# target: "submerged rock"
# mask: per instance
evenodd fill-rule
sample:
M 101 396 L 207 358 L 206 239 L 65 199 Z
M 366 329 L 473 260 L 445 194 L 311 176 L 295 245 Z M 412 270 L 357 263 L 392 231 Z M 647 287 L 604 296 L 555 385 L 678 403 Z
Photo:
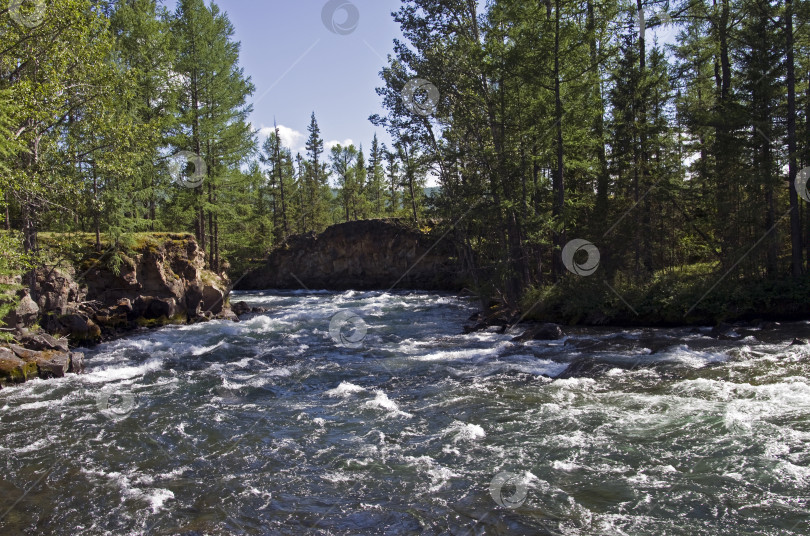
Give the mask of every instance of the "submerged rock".
M 513 339 L 513 342 L 523 342 L 533 340 L 558 340 L 564 337 L 565 335 L 562 329 L 558 324 L 546 323 L 528 329 L 521 335 Z
M 236 316 L 241 316 L 253 312 L 252 309 L 246 302 L 241 301 L 237 302 L 231 304 L 231 309 Z
M 556 379 L 585 378 L 598 378 L 617 366 L 612 364 L 598 361 L 588 357 L 581 357 L 573 360 L 568 366 Z

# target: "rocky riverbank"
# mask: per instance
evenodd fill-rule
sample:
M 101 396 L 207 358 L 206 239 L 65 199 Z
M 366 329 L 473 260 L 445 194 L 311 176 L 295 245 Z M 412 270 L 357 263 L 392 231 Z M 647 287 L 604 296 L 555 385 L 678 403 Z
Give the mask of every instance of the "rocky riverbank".
M 110 251 L 85 255 L 69 260 L 64 259 L 36 270 L 35 288 L 20 290 L 19 305 L 4 320 L 4 324 L 12 329 L 13 343 L 0 345 L 0 383 L 19 383 L 36 377 L 43 378 L 60 377 L 67 373 L 77 373 L 82 370 L 83 354 L 71 351 L 71 347 L 90 345 L 118 337 L 138 329 L 222 319 L 239 320 L 228 303 L 229 281 L 226 277 L 206 270 L 204 253 L 191 235 L 181 234 L 139 234 L 137 242 L 125 252 L 117 252 L 117 263 L 110 262 Z M 241 315 L 252 310 L 239 303 L 237 310 Z M 22 283 L 20 276 L 13 283 Z

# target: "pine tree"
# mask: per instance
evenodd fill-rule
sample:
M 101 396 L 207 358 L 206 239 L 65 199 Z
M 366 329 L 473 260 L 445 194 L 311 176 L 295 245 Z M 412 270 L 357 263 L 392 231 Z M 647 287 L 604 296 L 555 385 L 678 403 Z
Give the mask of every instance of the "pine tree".
M 304 230 L 322 231 L 328 223 L 331 194 L 328 183 L 328 175 L 325 170 L 326 163 L 320 161 L 324 151 L 324 142 L 320 134 L 320 129 L 313 111 L 308 129 L 309 137 L 306 143 L 307 157 L 307 165 L 305 179 L 305 205 L 304 210 L 306 215 L 304 221 Z
M 383 145 L 383 149 L 387 165 L 387 173 L 386 177 L 387 183 L 387 190 L 386 213 L 389 217 L 395 217 L 398 213 L 400 208 L 399 197 L 399 190 L 400 184 L 398 160 L 398 156 L 396 151 L 390 151 Z
M 359 190 L 359 184 L 357 180 L 355 164 L 359 155 L 353 144 L 343 148 L 339 143 L 333 147 L 330 152 L 331 170 L 335 177 L 337 186 L 339 190 L 338 197 L 346 223 L 347 222 L 357 218 L 357 214 Z
M 373 218 L 379 218 L 384 216 L 386 208 L 385 205 L 385 174 L 383 163 L 385 156 L 385 147 L 381 146 L 375 133 L 372 141 L 367 171 L 367 178 L 365 191 L 367 200 L 369 204 L 369 216 Z
M 197 239 L 207 248 L 209 265 L 213 271 L 219 271 L 220 261 L 219 232 L 219 216 L 222 208 L 219 203 L 220 189 L 227 188 L 227 178 L 255 148 L 256 140 L 246 120 L 253 107 L 245 103 L 248 97 L 255 88 L 239 66 L 239 43 L 232 40 L 234 30 L 227 16 L 214 4 L 207 8 L 202 0 L 180 0 L 176 15 L 174 34 L 177 43 L 178 59 L 176 69 L 183 79 L 180 106 L 180 130 L 176 139 L 176 147 L 195 153 L 204 159 L 207 172 L 202 185 L 193 191 L 194 220 Z

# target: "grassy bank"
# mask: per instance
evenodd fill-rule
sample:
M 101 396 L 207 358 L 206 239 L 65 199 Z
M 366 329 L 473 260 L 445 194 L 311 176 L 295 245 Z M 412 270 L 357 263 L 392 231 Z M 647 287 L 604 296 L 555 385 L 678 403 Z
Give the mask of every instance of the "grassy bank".
M 520 306 L 529 320 L 569 324 L 600 325 L 604 324 L 666 326 L 700 324 L 706 325 L 743 320 L 794 320 L 810 318 L 810 282 L 809 278 L 775 280 L 724 278 L 715 264 L 696 264 L 681 268 L 657 273 L 648 281 L 643 283 L 618 279 L 608 281 L 598 273 L 590 277 L 580 277 L 569 274 L 555 285 L 531 290 L 524 297 Z

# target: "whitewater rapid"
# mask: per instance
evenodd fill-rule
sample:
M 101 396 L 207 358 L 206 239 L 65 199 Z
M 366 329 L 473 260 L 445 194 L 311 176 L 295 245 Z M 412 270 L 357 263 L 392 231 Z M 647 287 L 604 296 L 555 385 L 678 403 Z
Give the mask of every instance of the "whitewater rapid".
M 567 337 L 557 341 L 512 342 L 517 333 L 479 332 L 463 336 L 461 327 L 474 310 L 471 300 L 453 295 L 418 292 L 262 292 L 234 297 L 269 310 L 238 323 L 220 321 L 146 331 L 87 350 L 87 374 L 46 381 L 35 380 L 0 392 L 0 533 L 7 534 L 656 534 L 810 534 L 810 346 L 790 346 L 795 337 L 810 337 L 809 323 L 793 323 L 739 340 L 718 341 L 706 329 L 566 329 Z M 603 365 L 599 373 L 568 377 L 569 365 L 585 360 Z

